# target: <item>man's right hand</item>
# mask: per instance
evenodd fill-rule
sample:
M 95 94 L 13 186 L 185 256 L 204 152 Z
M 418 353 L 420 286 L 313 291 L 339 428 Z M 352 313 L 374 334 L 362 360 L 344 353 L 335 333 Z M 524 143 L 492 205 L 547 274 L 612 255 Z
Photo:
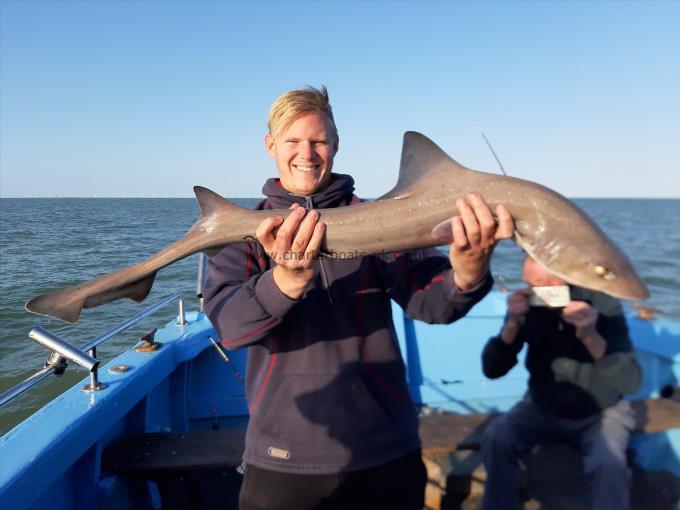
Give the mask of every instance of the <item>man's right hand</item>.
M 274 281 L 281 291 L 292 299 L 299 299 L 307 287 L 315 277 L 317 271 L 315 261 L 320 249 L 325 233 L 325 224 L 318 222 L 319 216 L 318 212 L 313 210 L 308 212 L 298 204 L 294 204 L 292 213 L 285 219 L 281 217 L 271 217 L 264 220 L 258 227 L 256 231 L 256 237 L 270 257 L 276 264 L 273 270 Z M 272 232 L 278 227 L 276 235 Z
M 519 330 L 524 321 L 529 309 L 529 297 L 531 293 L 531 288 L 524 288 L 513 292 L 509 296 L 507 302 L 508 317 L 501 332 L 501 339 L 506 343 L 510 344 L 514 341 Z

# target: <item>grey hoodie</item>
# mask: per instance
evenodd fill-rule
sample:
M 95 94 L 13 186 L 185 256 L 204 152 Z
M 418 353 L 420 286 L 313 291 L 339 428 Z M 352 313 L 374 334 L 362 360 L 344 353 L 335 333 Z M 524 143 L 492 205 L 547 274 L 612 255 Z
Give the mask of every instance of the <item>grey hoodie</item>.
M 300 300 L 290 299 L 277 288 L 272 277 L 272 263 L 259 244 L 229 245 L 210 259 L 207 282 L 204 289 L 205 308 L 224 346 L 229 349 L 250 347 L 246 376 L 246 390 L 250 413 L 244 460 L 254 466 L 283 472 L 324 474 L 351 471 L 379 465 L 419 448 L 417 415 L 408 393 L 404 367 L 392 320 L 390 298 L 400 304 L 412 318 L 431 323 L 449 323 L 462 316 L 489 291 L 492 283 L 491 275 L 476 289 L 463 294 L 454 287 L 449 259 L 435 249 L 341 260 L 323 260 L 328 289 L 318 276 Z M 329 185 L 324 191 L 306 198 L 291 195 L 274 179 L 268 180 L 262 191 L 269 198 L 258 205 L 259 209 L 287 208 L 294 202 L 317 208 L 339 207 L 360 201 L 353 194 L 353 180 L 349 176 L 333 174 Z

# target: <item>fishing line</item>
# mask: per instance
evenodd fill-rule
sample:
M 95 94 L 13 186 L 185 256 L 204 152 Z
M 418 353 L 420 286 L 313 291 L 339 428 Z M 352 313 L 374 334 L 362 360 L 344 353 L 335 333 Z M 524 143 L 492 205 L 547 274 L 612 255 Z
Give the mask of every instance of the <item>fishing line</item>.
M 208 338 L 212 343 L 215 348 L 219 354 L 225 362 L 232 370 L 236 378 L 239 382 L 245 386 L 245 382 L 243 377 L 238 369 L 233 364 L 230 359 L 221 347 L 219 343 L 214 340 L 210 335 Z
M 507 174 L 499 158 L 493 148 L 491 144 L 482 130 L 480 125 L 474 118 L 472 122 L 486 143 L 502 172 L 505 177 Z

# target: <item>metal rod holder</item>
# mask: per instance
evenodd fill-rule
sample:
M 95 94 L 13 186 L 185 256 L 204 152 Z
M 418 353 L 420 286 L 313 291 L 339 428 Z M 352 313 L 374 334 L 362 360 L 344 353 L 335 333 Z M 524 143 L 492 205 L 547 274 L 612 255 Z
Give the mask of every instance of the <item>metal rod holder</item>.
M 37 326 L 30 331 L 28 337 L 50 350 L 55 352 L 67 359 L 76 363 L 91 372 L 99 365 L 99 361 L 81 350 L 50 332 L 39 326 Z
M 54 374 L 60 377 L 64 373 L 67 367 L 67 362 L 66 358 L 57 352 L 53 351 L 50 355 L 46 361 L 44 365 L 45 368 L 50 367 L 54 369 Z
M 180 299 L 182 295 L 178 292 L 165 297 L 159 302 L 151 306 L 127 320 L 112 328 L 90 341 L 80 349 L 75 348 L 67 342 L 38 326 L 28 336 L 49 349 L 53 350 L 43 368 L 12 388 L 0 394 L 0 407 L 6 404 L 47 379 L 52 374 L 61 375 L 66 367 L 66 359 L 76 360 L 58 351 L 64 348 L 84 361 L 96 369 L 100 365 L 98 361 L 84 352 L 91 351 L 117 334 L 128 329 L 150 315 L 172 303 L 176 299 Z M 105 387 L 104 383 L 99 382 L 97 372 L 94 381 L 100 390 Z M 51 349 L 53 345 L 60 349 Z M 94 371 L 86 366 L 90 372 Z M 92 375 L 89 380 L 92 384 Z M 95 362 L 96 366 L 91 363 Z

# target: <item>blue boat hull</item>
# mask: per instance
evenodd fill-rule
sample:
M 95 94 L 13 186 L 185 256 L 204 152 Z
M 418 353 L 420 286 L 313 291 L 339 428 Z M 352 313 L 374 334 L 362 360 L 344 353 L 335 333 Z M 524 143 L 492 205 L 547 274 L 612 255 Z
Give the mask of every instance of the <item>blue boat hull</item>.
M 235 372 L 245 373 L 246 351 L 230 352 L 230 363 L 225 363 L 210 341 L 215 334 L 209 322 L 202 313 L 188 315 L 189 324 L 180 328 L 173 322 L 158 330 L 155 338 L 163 346 L 152 354 L 127 350 L 100 370 L 100 379 L 109 386 L 98 392 L 84 392 L 80 383 L 64 393 L 0 438 L 0 501 L 9 502 L 16 510 L 36 508 L 48 505 L 52 508 L 160 508 L 160 496 L 154 484 L 142 480 L 133 487 L 128 481 L 102 471 L 102 455 L 106 448 L 121 438 L 149 432 L 178 432 L 227 427 L 245 423 L 248 414 L 243 382 Z M 450 326 L 434 326 L 411 322 L 395 305 L 395 324 L 407 368 L 407 374 L 414 403 L 465 414 L 509 409 L 526 390 L 527 371 L 520 364 L 501 380 L 489 381 L 481 374 L 480 353 L 485 341 L 499 330 L 505 311 L 505 295 L 494 291 L 463 319 Z M 663 387 L 677 387 L 680 380 L 680 324 L 662 320 L 652 323 L 629 318 L 631 331 L 645 375 L 643 387 L 633 398 L 657 396 Z M 664 432 L 634 436 L 631 445 L 641 466 L 649 470 L 665 469 L 680 477 L 680 428 Z M 126 373 L 108 370 L 117 364 L 130 367 Z

